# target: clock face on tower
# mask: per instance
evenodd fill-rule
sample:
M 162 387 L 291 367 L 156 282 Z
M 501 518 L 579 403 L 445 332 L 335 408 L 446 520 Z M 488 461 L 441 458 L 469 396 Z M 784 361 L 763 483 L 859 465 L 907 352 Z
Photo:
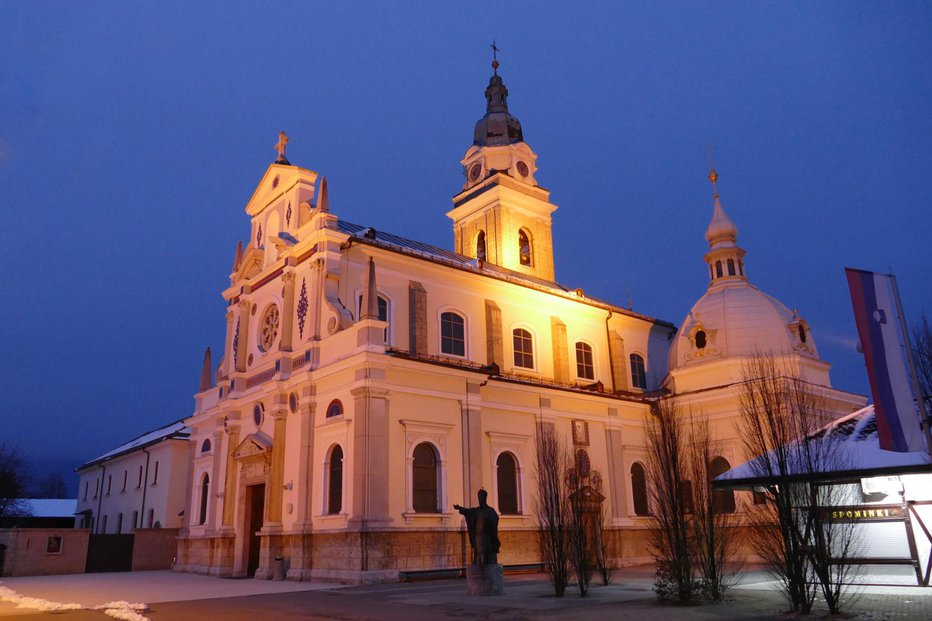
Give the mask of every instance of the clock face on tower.
M 468 173 L 468 177 L 469 181 L 474 182 L 479 179 L 481 171 L 481 166 L 478 162 L 473 164 L 469 169 Z

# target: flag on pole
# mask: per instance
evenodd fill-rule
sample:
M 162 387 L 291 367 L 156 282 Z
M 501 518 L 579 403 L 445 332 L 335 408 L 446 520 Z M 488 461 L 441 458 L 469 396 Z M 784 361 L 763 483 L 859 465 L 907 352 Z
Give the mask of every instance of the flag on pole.
M 926 451 L 908 361 L 904 329 L 899 318 L 892 275 L 845 268 L 856 323 L 874 400 L 876 425 L 881 449 L 901 452 Z

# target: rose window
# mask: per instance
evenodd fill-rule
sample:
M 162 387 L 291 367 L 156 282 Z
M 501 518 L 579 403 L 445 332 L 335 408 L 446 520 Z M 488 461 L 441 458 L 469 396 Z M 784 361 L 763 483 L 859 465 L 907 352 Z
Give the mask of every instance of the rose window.
M 264 312 L 261 318 L 259 328 L 259 346 L 262 351 L 267 351 L 271 350 L 278 335 L 280 319 L 279 311 L 277 306 L 272 303 Z

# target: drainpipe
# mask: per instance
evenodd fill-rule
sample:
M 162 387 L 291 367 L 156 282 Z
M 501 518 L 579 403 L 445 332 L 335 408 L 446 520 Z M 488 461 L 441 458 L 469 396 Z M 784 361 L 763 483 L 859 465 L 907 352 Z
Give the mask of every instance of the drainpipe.
M 101 507 L 103 495 L 104 478 L 106 470 L 106 466 L 103 464 L 97 464 L 101 471 L 100 485 L 98 491 L 98 505 L 97 518 L 94 530 L 95 534 L 99 534 L 100 525 L 101 517 Z
M 149 468 L 150 454 L 146 448 L 141 449 L 146 455 L 146 461 L 145 472 L 142 485 L 143 489 L 142 503 L 139 518 L 139 527 L 141 527 L 145 519 L 145 510 L 146 496 L 148 485 L 148 472 Z

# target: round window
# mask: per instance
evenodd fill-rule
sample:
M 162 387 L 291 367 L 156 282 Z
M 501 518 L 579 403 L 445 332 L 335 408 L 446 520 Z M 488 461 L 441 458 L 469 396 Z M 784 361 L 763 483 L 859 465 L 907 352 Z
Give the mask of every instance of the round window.
M 262 424 L 264 416 L 264 408 L 263 404 L 259 403 L 254 406 L 253 416 L 254 422 L 257 427 L 260 427 Z
M 295 413 L 298 408 L 298 396 L 295 392 L 291 392 L 289 396 L 289 409 L 291 413 Z
M 519 174 L 524 177 L 528 176 L 529 172 L 529 169 L 526 163 L 522 161 L 518 161 L 516 167 Z
M 280 316 L 278 308 L 275 304 L 271 304 L 266 308 L 261 317 L 259 325 L 259 348 L 264 352 L 270 351 L 275 343 L 279 330 Z
M 474 181 L 478 180 L 481 172 L 481 165 L 478 163 L 474 163 L 469 170 L 468 176 L 470 181 Z

